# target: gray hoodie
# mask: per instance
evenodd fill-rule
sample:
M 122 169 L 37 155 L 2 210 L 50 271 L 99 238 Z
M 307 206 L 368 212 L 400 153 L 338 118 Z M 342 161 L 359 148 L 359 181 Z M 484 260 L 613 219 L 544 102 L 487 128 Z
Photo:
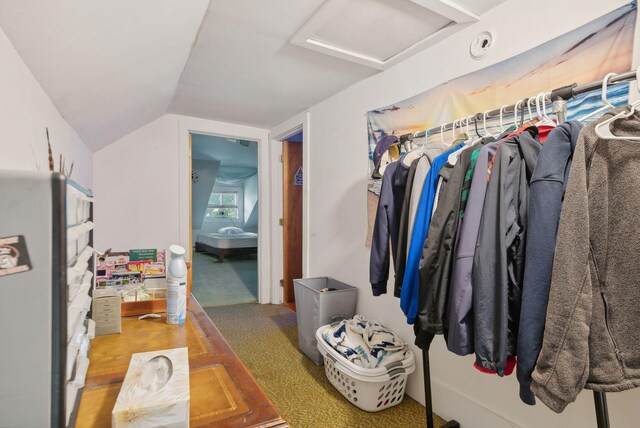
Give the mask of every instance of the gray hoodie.
M 640 386 L 640 228 L 637 223 L 640 210 L 640 142 L 625 140 L 601 140 L 594 132 L 595 124 L 583 127 L 576 147 L 561 215 L 546 318 L 543 345 L 532 376 L 533 380 L 531 387 L 535 395 L 554 411 L 561 412 L 585 388 L 602 391 L 622 391 Z M 611 127 L 613 134 L 640 136 L 640 111 L 631 118 L 614 122 Z M 602 121 L 627 108 L 623 107 L 603 116 Z

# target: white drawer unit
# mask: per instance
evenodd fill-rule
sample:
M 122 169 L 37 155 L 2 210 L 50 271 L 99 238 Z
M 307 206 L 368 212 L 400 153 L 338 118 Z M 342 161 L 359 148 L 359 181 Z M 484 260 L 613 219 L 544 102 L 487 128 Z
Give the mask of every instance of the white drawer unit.
M 77 409 L 89 364 L 90 341 L 95 335 L 95 324 L 86 318 L 91 308 L 93 283 L 93 249 L 92 194 L 58 173 L 0 170 L 0 240 L 3 245 L 15 245 L 17 268 L 0 276 L 0 288 L 4 295 L 0 302 L 0 312 L 6 320 L 15 320 L 9 328 L 0 329 L 0 341 L 3 347 L 3 357 L 0 367 L 0 425 L 14 427 L 45 427 L 64 428 L 74 426 Z M 28 310 L 28 322 L 17 322 L 23 318 Z
M 69 267 L 67 271 L 67 343 L 66 368 L 67 396 L 65 416 L 66 426 L 73 425 L 76 411 L 89 363 L 88 354 L 91 340 L 95 335 L 95 325 L 92 321 L 87 319 L 87 314 L 91 310 L 93 282 L 93 270 L 90 264 L 93 260 L 92 240 L 94 225 L 92 221 L 92 211 L 91 206 L 93 198 L 78 187 L 68 186 L 67 199 L 67 263 Z

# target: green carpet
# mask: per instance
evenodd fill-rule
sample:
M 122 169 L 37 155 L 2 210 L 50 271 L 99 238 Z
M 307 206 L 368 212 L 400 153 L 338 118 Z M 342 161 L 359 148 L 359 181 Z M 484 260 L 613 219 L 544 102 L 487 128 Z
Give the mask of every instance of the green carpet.
M 204 309 L 228 342 L 291 427 L 296 428 L 330 428 L 421 427 L 426 426 L 424 407 L 408 396 L 398 405 L 376 413 L 369 413 L 361 410 L 350 403 L 331 385 L 325 375 L 323 366 L 317 366 L 298 350 L 296 314 L 284 306 L 276 305 L 262 305 L 256 303 Z M 437 417 L 436 427 L 444 422 Z
M 193 267 L 192 292 L 202 307 L 210 307 L 255 302 L 257 301 L 258 284 L 257 275 L 257 260 L 249 260 L 225 259 L 224 263 L 220 263 L 216 257 L 209 254 L 193 253 Z

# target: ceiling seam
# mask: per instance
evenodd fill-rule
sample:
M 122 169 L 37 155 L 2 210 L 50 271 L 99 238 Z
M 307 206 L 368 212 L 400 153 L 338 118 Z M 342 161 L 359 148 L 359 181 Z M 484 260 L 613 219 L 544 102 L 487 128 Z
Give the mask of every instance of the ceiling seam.
M 205 21 L 209 14 L 210 10 L 212 6 L 212 0 L 209 0 L 207 7 L 204 13 L 199 26 L 192 43 L 188 54 L 179 77 L 177 80 L 176 87 L 174 88 L 174 92 L 165 109 L 165 113 L 170 113 L 169 108 L 172 104 L 176 96 L 181 81 L 186 68 L 189 63 L 195 47 L 198 41 L 203 28 L 205 24 Z

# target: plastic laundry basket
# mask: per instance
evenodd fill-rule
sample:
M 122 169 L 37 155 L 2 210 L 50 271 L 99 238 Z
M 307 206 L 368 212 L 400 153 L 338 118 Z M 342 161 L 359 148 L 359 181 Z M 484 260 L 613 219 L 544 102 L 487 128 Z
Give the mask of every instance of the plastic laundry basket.
M 351 403 L 363 410 L 371 412 L 376 412 L 399 404 L 404 398 L 408 374 L 412 373 L 415 369 L 415 361 L 412 351 L 408 350 L 404 360 L 394 362 L 382 367 L 370 369 L 361 367 L 348 360 L 327 343 L 322 337 L 322 331 L 329 326 L 322 326 L 317 330 L 316 335 L 318 347 L 324 358 L 325 374 L 334 387 Z
M 328 277 L 297 279 L 293 281 L 294 285 L 298 331 L 298 339 L 299 349 L 305 353 L 309 358 L 317 364 L 322 364 L 323 359 L 317 347 L 316 332 L 320 326 L 344 319 L 350 318 L 354 316 L 357 297 L 357 288 Z M 321 291 L 326 288 L 330 291 Z

